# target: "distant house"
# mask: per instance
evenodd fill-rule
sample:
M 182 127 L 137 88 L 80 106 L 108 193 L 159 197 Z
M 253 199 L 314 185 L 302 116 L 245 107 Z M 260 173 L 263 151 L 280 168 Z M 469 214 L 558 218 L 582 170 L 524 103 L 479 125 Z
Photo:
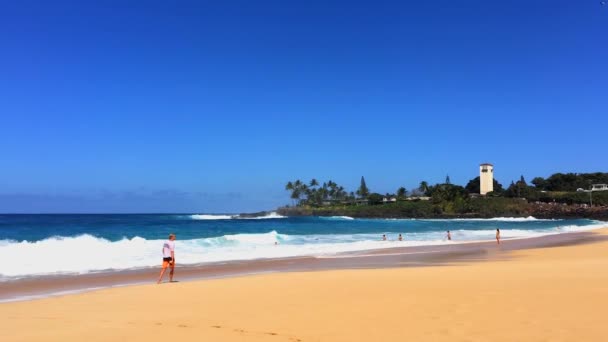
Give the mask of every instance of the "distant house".
M 358 205 L 367 205 L 369 204 L 369 200 L 367 199 L 361 198 L 357 198 L 359 199 L 355 199 L 355 204 Z
M 354 203 L 349 200 L 345 199 L 326 199 L 322 201 L 322 205 L 325 206 L 330 206 L 338 204 L 345 205 L 349 205 Z
M 608 185 L 606 184 L 593 184 L 592 187 L 591 191 L 608 191 Z
M 394 197 L 384 197 L 383 199 L 383 203 L 386 203 L 395 202 L 398 200 Z
M 427 196 L 412 196 L 407 198 L 408 201 L 416 201 L 418 200 L 427 201 L 431 199 L 431 197 Z

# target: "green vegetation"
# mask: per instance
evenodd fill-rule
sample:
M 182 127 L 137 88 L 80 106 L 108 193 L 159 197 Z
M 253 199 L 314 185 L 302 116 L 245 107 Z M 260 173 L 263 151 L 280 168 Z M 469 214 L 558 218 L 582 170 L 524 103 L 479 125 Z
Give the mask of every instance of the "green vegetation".
M 285 187 L 286 190 L 291 192 L 290 197 L 297 206 L 306 205 L 318 206 L 334 202 L 349 201 L 354 200 L 354 194 L 348 194 L 343 187 L 332 181 L 324 182 L 320 187 L 318 181 L 313 178 L 308 185 L 300 180 L 297 180 L 293 182 L 288 182 Z
M 558 173 L 553 175 L 546 180 L 540 177 L 536 177 L 532 181 L 533 186 L 529 186 L 522 175 L 519 181 L 513 182 L 505 192 L 503 196 L 514 198 L 524 198 L 529 202 L 555 203 L 571 205 L 586 204 L 600 206 L 604 206 L 608 205 L 608 191 L 598 191 L 590 192 L 581 190 L 589 190 L 593 184 L 604 184 L 608 183 L 608 173 L 575 174 L 573 173 L 566 174 Z
M 550 191 L 575 191 L 578 189 L 590 189 L 593 184 L 608 184 L 608 173 L 584 173 L 580 174 L 572 173 L 558 173 L 554 174 L 545 180 L 541 177 L 537 177 L 532 180 L 532 184 L 534 184 L 535 188 L 539 190 Z
M 369 194 L 369 190 L 366 185 L 364 177 L 362 175 L 361 179 L 361 183 L 359 188 L 356 193 L 359 196 L 362 198 L 366 198 Z
M 475 178 L 470 180 L 465 187 L 468 193 L 472 194 L 476 194 L 480 193 L 480 178 L 479 176 Z M 499 195 L 503 193 L 504 191 L 502 184 L 501 184 L 495 179 L 494 178 L 493 183 L 494 195 Z
M 425 181 L 420 182 L 419 187 L 409 193 L 404 187 L 399 187 L 394 195 L 389 193 L 384 195 L 371 191 L 362 176 L 359 188 L 354 192 L 348 192 L 341 186 L 330 180 L 321 184 L 314 178 L 307 184 L 299 180 L 288 182 L 285 189 L 289 191 L 294 206 L 279 209 L 281 213 L 288 215 L 342 215 L 356 217 L 410 217 L 414 218 L 431 217 L 474 217 L 525 216 L 530 215 L 542 217 L 562 216 L 573 217 L 591 217 L 604 218 L 608 216 L 608 209 L 602 207 L 608 205 L 608 191 L 584 192 L 580 189 L 590 189 L 592 184 L 608 183 L 608 173 L 568 174 L 557 173 L 546 179 L 537 177 L 532 180 L 532 185 L 528 185 L 523 176 L 516 182 L 512 181 L 508 188 L 504 189 L 498 181 L 494 179 L 494 191 L 484 196 L 479 196 L 479 177 L 470 180 L 465 187 L 451 183 L 448 175 L 445 183 L 430 185 Z M 595 208 L 588 209 L 592 202 Z

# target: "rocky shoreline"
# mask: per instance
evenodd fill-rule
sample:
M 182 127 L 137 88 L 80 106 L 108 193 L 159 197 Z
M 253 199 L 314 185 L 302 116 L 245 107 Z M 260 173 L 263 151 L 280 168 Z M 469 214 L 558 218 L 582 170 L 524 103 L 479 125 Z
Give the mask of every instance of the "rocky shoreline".
M 509 211 L 502 213 L 490 215 L 472 212 L 473 213 L 454 214 L 436 213 L 429 215 L 403 215 L 397 210 L 381 210 L 380 205 L 378 211 L 373 207 L 366 207 L 365 210 L 358 210 L 351 207 L 341 207 L 337 208 L 329 207 L 322 207 L 318 208 L 308 207 L 281 207 L 276 210 L 277 214 L 284 216 L 348 216 L 358 218 L 407 218 L 430 219 L 473 218 L 510 217 L 527 217 L 532 216 L 538 218 L 569 219 L 581 218 L 608 221 L 608 206 L 568 205 L 556 203 L 542 203 L 528 203 L 523 210 Z

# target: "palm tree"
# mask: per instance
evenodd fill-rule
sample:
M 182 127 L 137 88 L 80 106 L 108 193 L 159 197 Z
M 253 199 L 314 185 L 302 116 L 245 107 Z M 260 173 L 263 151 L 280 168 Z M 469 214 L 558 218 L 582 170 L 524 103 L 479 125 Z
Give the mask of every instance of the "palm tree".
M 427 190 L 428 192 L 429 187 L 427 182 L 426 181 L 422 181 L 419 186 L 419 190 L 424 193 L 426 194 Z
M 292 192 L 291 196 L 290 196 L 293 201 L 294 199 L 295 204 L 297 205 L 299 201 L 300 195 L 300 193 L 298 189 L 294 189 Z
M 355 192 L 351 191 L 349 194 L 349 201 L 354 202 L 355 200 Z
M 295 199 L 294 194 L 294 184 L 290 181 L 289 180 L 285 187 L 286 192 L 287 191 L 291 191 L 290 197 L 292 200 Z M 295 204 L 294 202 L 293 204 Z
M 320 190 L 321 190 L 322 198 L 323 200 L 327 199 L 328 195 L 328 187 L 327 183 L 324 182 Z
M 310 182 L 309 186 L 312 187 L 318 186 L 319 184 L 318 182 L 314 177 Z
M 293 185 L 294 189 L 294 193 L 292 196 L 293 199 L 295 194 L 295 199 L 297 200 L 298 204 L 300 204 L 300 198 L 302 194 L 303 190 L 302 186 L 303 184 L 299 179 L 295 181 Z
M 333 182 L 334 181 L 329 180 L 327 184 L 329 188 L 329 190 L 328 194 L 331 200 L 332 199 L 336 199 L 337 195 L 337 183 Z
M 397 191 L 397 197 L 401 199 L 405 198 L 406 196 L 406 189 L 404 187 L 400 187 Z
M 347 194 L 345 190 L 342 186 L 339 186 L 337 190 L 337 195 L 336 195 L 338 199 L 343 200 L 347 195 Z

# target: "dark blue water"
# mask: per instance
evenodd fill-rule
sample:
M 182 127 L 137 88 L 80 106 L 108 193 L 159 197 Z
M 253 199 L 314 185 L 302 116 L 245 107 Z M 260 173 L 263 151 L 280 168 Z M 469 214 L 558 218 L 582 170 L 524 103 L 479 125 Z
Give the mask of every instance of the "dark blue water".
M 116 241 L 126 238 L 142 237 L 149 240 L 165 238 L 171 232 L 179 234 L 181 239 L 195 239 L 237 234 L 254 234 L 275 231 L 281 234 L 296 235 L 341 234 L 355 234 L 393 232 L 427 232 L 451 230 L 518 229 L 528 229 L 533 230 L 553 228 L 557 226 L 584 226 L 594 223 L 589 220 L 564 220 L 560 221 L 523 219 L 481 220 L 408 220 L 358 219 L 306 217 L 257 219 L 195 219 L 189 214 L 114 214 L 85 215 L 72 214 L 68 215 L 0 215 L 0 240 L 25 241 L 33 242 L 53 237 L 73 237 L 86 234 L 112 241 Z

